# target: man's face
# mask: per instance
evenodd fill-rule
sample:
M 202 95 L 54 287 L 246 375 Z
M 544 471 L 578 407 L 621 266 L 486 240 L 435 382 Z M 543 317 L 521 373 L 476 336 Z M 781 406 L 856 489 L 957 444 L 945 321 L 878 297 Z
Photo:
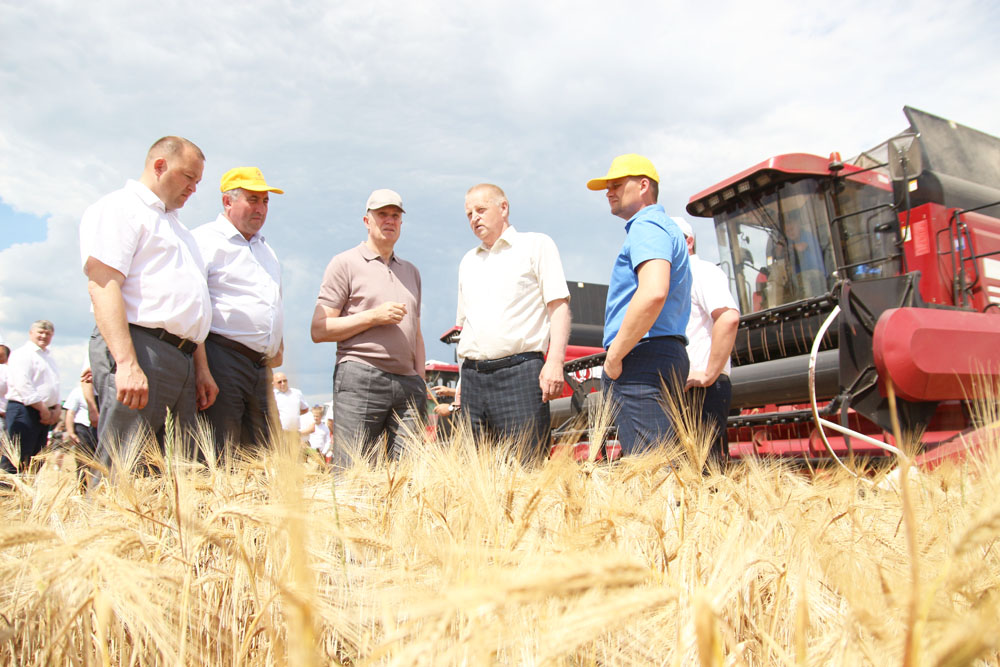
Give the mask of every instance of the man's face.
M 36 326 L 32 326 L 29 332 L 29 339 L 40 348 L 45 349 L 50 344 L 54 331 L 50 329 L 44 329 Z
M 172 210 L 181 208 L 195 191 L 202 177 L 204 163 L 195 151 L 185 147 L 178 155 L 167 158 L 157 158 L 165 162 L 157 167 L 158 179 L 158 195 L 164 203 L 167 210 Z
M 369 238 L 379 245 L 386 243 L 393 245 L 398 241 L 400 235 L 402 220 L 402 210 L 394 205 L 389 205 L 369 212 L 364 218 L 365 225 L 368 230 Z
M 487 190 L 475 190 L 467 195 L 465 203 L 467 217 L 472 231 L 483 243 L 487 247 L 491 247 L 500 237 L 508 225 L 508 202 L 501 200 L 498 204 L 494 195 Z
M 284 392 L 288 390 L 288 381 L 286 376 L 282 373 L 278 373 L 274 375 L 273 380 L 274 387 L 280 392 Z
M 268 210 L 269 200 L 269 193 L 244 190 L 241 194 L 231 195 L 223 195 L 223 203 L 225 210 L 225 215 L 241 234 L 248 240 L 260 231 L 265 222 Z
M 643 177 L 628 176 L 608 181 L 606 185 L 606 193 L 610 206 L 612 214 L 627 220 L 644 207 L 641 195 L 641 186 Z

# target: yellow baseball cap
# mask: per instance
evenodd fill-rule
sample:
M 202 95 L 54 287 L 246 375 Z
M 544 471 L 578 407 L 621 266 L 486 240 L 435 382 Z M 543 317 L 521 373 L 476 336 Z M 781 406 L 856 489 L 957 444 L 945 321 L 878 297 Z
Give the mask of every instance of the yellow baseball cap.
M 614 159 L 606 176 L 602 178 L 591 179 L 587 184 L 588 189 L 596 191 L 606 189 L 607 181 L 629 176 L 646 176 L 659 184 L 659 176 L 651 161 L 647 158 L 636 154 L 626 154 L 618 156 Z
M 220 192 L 226 192 L 238 188 L 242 188 L 249 191 L 256 192 L 263 192 L 267 191 L 279 194 L 284 194 L 283 190 L 269 186 L 266 182 L 259 168 L 253 167 L 238 167 L 229 170 L 222 176 L 220 186 Z

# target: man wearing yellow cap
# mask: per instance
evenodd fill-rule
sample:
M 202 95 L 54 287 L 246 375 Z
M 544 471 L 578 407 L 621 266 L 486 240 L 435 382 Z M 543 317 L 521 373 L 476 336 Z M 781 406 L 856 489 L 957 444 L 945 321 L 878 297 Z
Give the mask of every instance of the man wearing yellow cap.
M 682 233 L 657 202 L 659 179 L 656 169 L 647 158 L 632 153 L 615 158 L 606 176 L 590 180 L 586 186 L 593 191 L 605 190 L 612 214 L 625 220 L 626 237 L 612 270 L 606 306 L 604 344 L 607 352 L 602 381 L 606 392 L 617 405 L 616 422 L 623 455 L 639 453 L 662 443 L 673 435 L 673 427 L 663 408 L 663 383 L 676 398 L 683 389 L 689 370 L 685 332 L 691 308 L 691 277 L 686 242 Z
M 97 326 L 90 343 L 90 360 L 100 413 L 98 451 L 103 463 L 110 467 L 114 459 L 127 460 L 125 446 L 140 447 L 146 443 L 132 436 L 151 432 L 162 446 L 168 409 L 177 421 L 177 434 L 194 425 L 197 409 L 211 405 L 215 392 L 202 345 L 211 323 L 211 306 L 200 254 L 190 231 L 179 221 L 178 212 L 195 191 L 204 169 L 204 154 L 195 144 L 181 137 L 169 136 L 159 140 L 148 150 L 142 175 L 86 209 L 80 224 L 81 255 Z
M 217 400 L 203 412 L 213 428 L 217 449 L 234 445 L 260 445 L 265 442 L 269 429 L 270 416 L 274 413 L 271 368 L 281 364 L 283 349 L 283 312 L 280 265 L 274 252 L 260 233 L 268 214 L 269 193 L 283 194 L 282 190 L 269 185 L 257 167 L 236 167 L 222 175 L 220 186 L 223 210 L 214 221 L 204 224 L 193 231 L 205 264 L 212 309 L 211 328 L 204 345 L 210 371 L 218 388 Z

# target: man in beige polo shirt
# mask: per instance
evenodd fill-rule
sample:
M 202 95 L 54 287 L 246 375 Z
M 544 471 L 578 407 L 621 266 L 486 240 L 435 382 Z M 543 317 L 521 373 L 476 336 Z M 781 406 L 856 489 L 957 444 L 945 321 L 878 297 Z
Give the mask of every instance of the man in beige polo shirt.
M 420 327 L 421 289 L 420 273 L 414 265 L 397 257 L 393 249 L 400 236 L 404 210 L 400 196 L 392 190 L 382 189 L 373 192 L 368 200 L 364 220 L 368 238 L 357 247 L 334 256 L 325 271 L 311 325 L 311 334 L 313 342 L 337 342 L 337 361 L 334 374 L 334 462 L 345 465 L 345 448 L 358 443 L 367 458 L 383 454 L 395 459 L 402 453 L 402 430 L 418 432 L 426 410 L 424 377 L 425 353 Z M 378 451 L 383 433 L 387 436 L 385 451 Z

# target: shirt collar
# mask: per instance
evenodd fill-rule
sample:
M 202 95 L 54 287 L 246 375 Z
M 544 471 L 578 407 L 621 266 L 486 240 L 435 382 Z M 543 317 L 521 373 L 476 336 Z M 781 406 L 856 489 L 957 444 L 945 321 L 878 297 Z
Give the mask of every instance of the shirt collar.
M 377 259 L 381 261 L 381 255 L 369 248 L 365 242 L 362 242 L 359 247 L 362 257 L 367 261 L 371 261 Z M 393 251 L 389 263 L 398 262 Z
M 152 208 L 156 208 L 161 212 L 166 213 L 164 202 L 144 184 L 133 179 L 129 179 L 126 184 L 126 188 L 138 196 L 145 205 Z
M 224 238 L 231 240 L 233 239 L 242 240 L 251 245 L 254 241 L 265 241 L 263 235 L 259 232 L 255 234 L 247 241 L 244 236 L 223 213 L 220 213 L 216 219 L 211 223 Z
M 625 223 L 626 232 L 633 222 L 645 212 L 650 211 L 657 211 L 665 214 L 665 210 L 662 205 L 657 203 L 642 208 Z
M 483 244 L 477 247 L 477 252 L 489 252 L 494 249 L 498 249 L 498 245 L 502 242 L 509 247 L 514 245 L 517 236 L 517 232 L 513 225 L 508 225 L 508 226 L 494 243 L 492 247 L 488 248 Z

